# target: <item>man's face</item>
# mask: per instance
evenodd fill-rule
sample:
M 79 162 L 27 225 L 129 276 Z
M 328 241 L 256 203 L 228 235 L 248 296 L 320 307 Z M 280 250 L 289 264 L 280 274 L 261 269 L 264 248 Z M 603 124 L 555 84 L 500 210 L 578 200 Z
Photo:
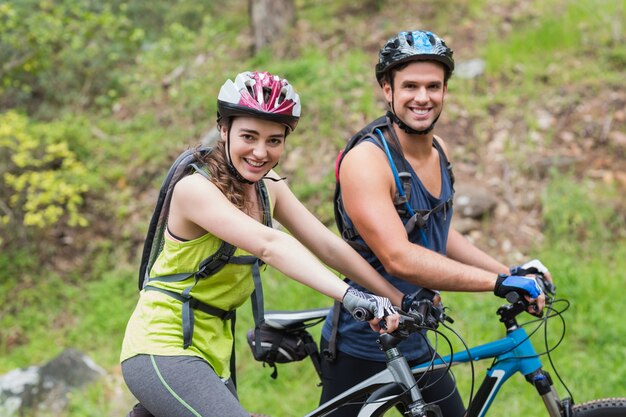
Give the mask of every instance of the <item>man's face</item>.
M 388 102 L 392 104 L 392 108 L 396 115 L 407 125 L 417 131 L 425 131 L 437 120 L 443 108 L 444 98 L 448 88 L 444 83 L 444 69 L 441 64 L 431 61 L 416 61 L 410 63 L 405 67 L 392 74 L 394 86 L 393 91 L 389 83 L 383 83 L 383 91 Z

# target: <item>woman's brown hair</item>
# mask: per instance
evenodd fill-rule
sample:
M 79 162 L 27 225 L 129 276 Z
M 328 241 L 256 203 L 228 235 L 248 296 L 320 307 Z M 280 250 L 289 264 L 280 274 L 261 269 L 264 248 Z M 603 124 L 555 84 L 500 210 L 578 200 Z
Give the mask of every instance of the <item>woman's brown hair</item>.
M 227 197 L 230 202 L 242 211 L 246 212 L 250 205 L 245 196 L 244 188 L 244 184 L 237 180 L 229 171 L 227 167 L 225 144 L 224 140 L 218 140 L 212 151 L 204 156 L 201 160 L 206 166 L 212 181 L 223 194 Z

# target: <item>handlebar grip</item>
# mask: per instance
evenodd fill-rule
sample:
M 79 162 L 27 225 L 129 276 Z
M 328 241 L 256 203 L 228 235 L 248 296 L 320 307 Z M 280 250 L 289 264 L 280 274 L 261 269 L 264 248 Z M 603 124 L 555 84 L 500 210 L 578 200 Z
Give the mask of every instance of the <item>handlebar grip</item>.
M 514 291 L 511 291 L 505 295 L 505 298 L 509 303 L 514 304 L 522 299 L 519 294 Z
M 356 307 L 352 313 L 353 318 L 358 321 L 362 322 L 371 320 L 375 317 L 374 316 L 370 311 L 365 308 L 361 307 Z

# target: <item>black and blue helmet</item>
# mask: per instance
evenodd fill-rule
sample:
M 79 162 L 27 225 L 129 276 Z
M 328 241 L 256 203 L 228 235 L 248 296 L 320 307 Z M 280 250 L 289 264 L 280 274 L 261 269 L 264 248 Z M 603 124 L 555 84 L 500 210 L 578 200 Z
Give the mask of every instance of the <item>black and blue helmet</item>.
M 447 46 L 443 39 L 439 38 L 436 34 L 426 31 L 414 30 L 416 31 L 403 31 L 388 40 L 379 52 L 379 61 L 375 69 L 377 79 L 380 85 L 389 71 L 401 64 L 412 61 L 425 60 L 432 60 L 437 61 L 443 64 L 446 71 L 446 81 L 450 76 L 454 69 L 453 51 Z

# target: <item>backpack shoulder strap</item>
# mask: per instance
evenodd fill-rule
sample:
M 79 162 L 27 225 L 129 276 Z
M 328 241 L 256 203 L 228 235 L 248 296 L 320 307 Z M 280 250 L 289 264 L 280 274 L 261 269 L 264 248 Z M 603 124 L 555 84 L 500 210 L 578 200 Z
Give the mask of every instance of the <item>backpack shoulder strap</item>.
M 354 228 L 348 226 L 347 215 L 343 206 L 339 176 L 340 165 L 347 152 L 367 138 L 371 138 L 387 156 L 397 186 L 394 198 L 394 204 L 398 213 L 401 217 L 406 216 L 410 209 L 407 205 L 409 200 L 411 191 L 410 186 L 411 175 L 407 168 L 400 144 L 395 134 L 387 116 L 382 116 L 374 121 L 350 138 L 344 150 L 338 155 L 335 166 L 336 178 L 336 184 L 334 198 L 334 206 L 335 220 L 339 231 L 342 237 L 355 248 L 370 250 L 355 243 L 354 239 L 359 235 Z M 391 147 L 398 152 L 392 154 L 389 150 L 388 142 L 391 143 Z M 402 170 L 398 172 L 397 165 L 401 166 Z M 391 141 L 385 137 L 390 135 Z
M 388 120 L 386 116 L 382 116 L 369 124 L 351 137 L 346 144 L 343 150 L 341 150 L 337 156 L 335 163 L 335 173 L 336 179 L 334 196 L 333 201 L 335 222 L 342 237 L 350 244 L 357 235 L 353 229 L 347 226 L 347 216 L 344 209 L 341 194 L 341 188 L 339 178 L 339 172 L 341 164 L 344 158 L 350 150 L 367 138 L 372 138 L 382 148 L 379 138 L 374 133 L 375 128 L 381 129 L 388 125 Z
M 139 271 L 138 282 L 138 287 L 140 291 L 146 283 L 151 268 L 162 248 L 163 242 L 163 236 L 167 222 L 167 217 L 171 200 L 173 188 L 180 179 L 189 173 L 189 167 L 196 159 L 196 153 L 206 153 L 210 152 L 212 148 L 207 147 L 198 149 L 188 149 L 181 153 L 173 163 L 169 169 L 161 185 L 155 207 L 153 211 L 144 243 Z
M 436 136 L 433 139 L 433 145 L 437 150 L 445 165 L 448 175 L 450 179 L 452 190 L 453 195 L 454 193 L 454 187 L 455 177 L 453 171 L 453 167 L 449 160 L 440 143 Z
M 264 181 L 257 181 L 257 190 L 260 200 L 262 208 L 263 214 L 263 224 L 269 227 L 272 227 L 271 205 L 270 203 L 269 194 L 266 186 Z

